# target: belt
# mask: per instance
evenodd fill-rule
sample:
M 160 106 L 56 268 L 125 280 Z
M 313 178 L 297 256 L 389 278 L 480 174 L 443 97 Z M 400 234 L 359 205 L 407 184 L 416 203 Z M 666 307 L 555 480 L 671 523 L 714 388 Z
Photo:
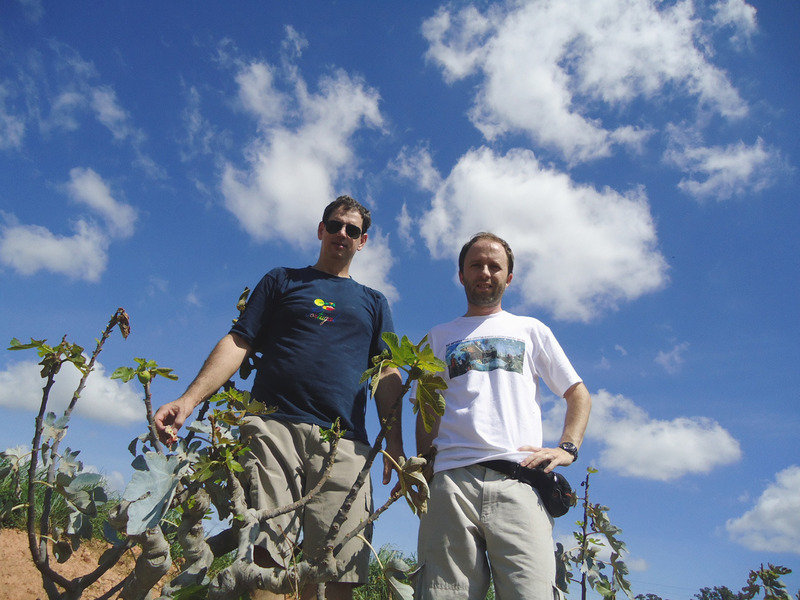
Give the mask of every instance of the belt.
M 482 461 L 479 464 L 486 467 L 504 474 L 512 478 L 523 482 L 532 485 L 541 480 L 541 475 L 537 475 L 535 469 L 524 467 L 519 463 L 511 461 L 501 460 Z

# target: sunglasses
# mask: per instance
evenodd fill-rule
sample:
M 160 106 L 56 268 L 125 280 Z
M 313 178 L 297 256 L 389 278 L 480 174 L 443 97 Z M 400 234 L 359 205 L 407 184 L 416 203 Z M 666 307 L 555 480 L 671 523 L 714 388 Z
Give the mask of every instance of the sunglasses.
M 329 220 L 324 223 L 326 231 L 330 234 L 338 234 L 342 229 L 344 227 L 347 236 L 353 239 L 358 239 L 362 234 L 362 230 L 358 227 L 352 224 L 347 224 L 337 220 Z

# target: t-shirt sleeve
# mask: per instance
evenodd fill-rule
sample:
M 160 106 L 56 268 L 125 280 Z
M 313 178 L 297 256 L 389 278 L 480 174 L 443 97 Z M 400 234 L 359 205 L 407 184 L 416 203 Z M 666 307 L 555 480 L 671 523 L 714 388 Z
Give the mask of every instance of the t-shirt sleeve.
M 376 324 L 371 347 L 370 352 L 371 357 L 379 354 L 388 347 L 382 337 L 383 333 L 388 332 L 395 333 L 392 315 L 388 302 L 383 294 L 376 292 L 377 298 Z
M 551 391 L 561 397 L 565 394 L 570 387 L 582 381 L 567 357 L 561 346 L 549 328 L 545 327 L 540 336 L 541 349 L 535 360 L 537 371 Z
M 278 287 L 280 278 L 280 269 L 274 269 L 263 276 L 248 299 L 246 308 L 229 331 L 241 337 L 250 345 L 255 346 L 257 340 L 263 333 L 262 331 L 267 321 L 273 305 L 275 292 Z

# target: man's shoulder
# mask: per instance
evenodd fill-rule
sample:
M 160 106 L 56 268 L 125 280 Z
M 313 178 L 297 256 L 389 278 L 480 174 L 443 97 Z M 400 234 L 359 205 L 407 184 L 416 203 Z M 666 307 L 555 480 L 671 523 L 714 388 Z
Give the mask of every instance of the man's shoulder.
M 436 339 L 440 336 L 450 337 L 459 333 L 497 331 L 511 333 L 526 337 L 530 336 L 538 338 L 549 335 L 550 330 L 548 326 L 535 317 L 514 314 L 505 311 L 482 317 L 470 317 L 460 316 L 448 321 L 432 326 L 429 332 L 429 339 Z
M 378 304 L 384 304 L 388 306 L 388 301 L 385 295 L 381 291 L 359 282 L 356 280 L 351 278 L 347 280 L 352 287 L 354 291 L 360 292 L 362 294 L 371 301 Z

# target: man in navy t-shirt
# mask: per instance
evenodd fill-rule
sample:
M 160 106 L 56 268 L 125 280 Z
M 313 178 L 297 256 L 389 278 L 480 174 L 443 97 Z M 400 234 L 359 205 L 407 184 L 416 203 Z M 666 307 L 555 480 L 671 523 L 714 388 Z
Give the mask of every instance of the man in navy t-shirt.
M 370 211 L 348 196 L 341 196 L 327 206 L 317 230 L 321 248 L 316 264 L 302 269 L 276 268 L 267 273 L 253 291 L 246 308 L 229 333 L 214 348 L 195 379 L 180 398 L 159 408 L 154 421 L 163 441 L 175 441 L 175 433 L 198 406 L 229 380 L 250 353 L 261 352 L 251 397 L 278 410 L 266 417 L 250 417 L 240 429 L 241 437 L 250 439 L 250 449 L 244 461 L 251 506 L 257 509 L 281 507 L 302 498 L 320 480 L 328 445 L 319 437 L 319 426 L 327 428 L 338 418 L 345 433 L 339 445 L 332 473 L 321 490 L 303 509 L 272 520 L 257 542 L 255 561 L 262 566 L 288 566 L 303 531 L 303 550 L 307 557 L 319 552 L 333 518 L 362 468 L 369 450 L 365 421 L 367 386 L 359 383 L 362 372 L 371 366 L 370 358 L 385 349 L 381 334 L 394 328 L 385 296 L 350 279 L 349 268 L 355 253 L 366 245 Z M 347 566 L 336 582 L 327 583 L 327 598 L 351 598 L 354 586 L 368 581 L 369 548 L 356 539 L 348 543 L 336 558 Z M 380 419 L 386 419 L 401 392 L 402 381 L 396 369 L 384 373 L 375 398 Z M 346 533 L 371 512 L 371 488 L 366 484 L 353 506 L 341 533 Z M 395 459 L 403 454 L 401 428 L 399 419 L 387 434 L 386 450 Z M 391 471 L 385 460 L 384 483 L 389 483 Z M 306 588 L 304 597 L 313 591 Z

